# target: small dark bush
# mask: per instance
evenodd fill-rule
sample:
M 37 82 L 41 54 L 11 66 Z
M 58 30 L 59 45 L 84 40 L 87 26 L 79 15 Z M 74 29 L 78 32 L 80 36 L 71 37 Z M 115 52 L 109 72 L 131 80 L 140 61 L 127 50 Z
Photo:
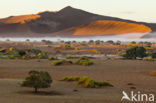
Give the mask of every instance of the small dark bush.
M 153 53 L 151 54 L 152 58 L 156 58 L 156 53 Z
M 42 52 L 40 51 L 42 50 L 37 49 L 30 49 L 27 51 L 36 55 L 37 55 Z
M 26 55 L 26 52 L 24 50 L 20 50 L 19 53 L 20 56 L 22 56 Z

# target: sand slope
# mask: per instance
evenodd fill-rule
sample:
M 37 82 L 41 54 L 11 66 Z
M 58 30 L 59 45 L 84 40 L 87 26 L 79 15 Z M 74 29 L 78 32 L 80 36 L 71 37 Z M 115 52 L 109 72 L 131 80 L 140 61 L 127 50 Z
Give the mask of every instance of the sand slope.
M 148 27 L 144 25 L 140 24 L 131 23 L 118 21 L 113 21 L 103 20 L 99 20 L 101 21 L 96 21 L 91 23 L 79 26 L 68 29 L 64 31 L 61 32 L 73 33 L 71 34 L 77 36 L 99 35 L 103 35 L 118 34 L 136 33 L 147 33 L 152 32 L 151 28 Z M 74 32 L 71 32 L 72 31 Z

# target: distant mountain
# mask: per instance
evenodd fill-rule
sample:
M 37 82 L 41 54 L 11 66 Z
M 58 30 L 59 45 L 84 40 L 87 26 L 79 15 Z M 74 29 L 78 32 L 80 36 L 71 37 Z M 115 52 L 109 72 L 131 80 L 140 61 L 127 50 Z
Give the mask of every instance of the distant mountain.
M 119 34 L 136 33 L 146 33 L 155 32 L 156 30 L 156 24 L 152 23 L 139 22 L 128 20 L 112 17 L 99 15 L 91 13 L 78 9 L 73 8 L 69 6 L 57 12 L 51 12 L 47 11 L 45 12 L 41 12 L 35 15 L 34 15 L 12 16 L 7 18 L 1 19 L 0 20 L 0 36 L 12 36 L 10 37 L 18 36 L 22 36 L 20 37 L 27 36 L 35 36 L 33 37 L 40 36 L 87 36 L 92 35 L 90 36 L 99 35 L 115 35 Z

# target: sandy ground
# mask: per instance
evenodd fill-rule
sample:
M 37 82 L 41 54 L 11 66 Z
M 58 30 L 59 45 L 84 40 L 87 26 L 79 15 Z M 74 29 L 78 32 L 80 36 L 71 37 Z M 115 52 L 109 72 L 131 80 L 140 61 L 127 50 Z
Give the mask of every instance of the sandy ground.
M 150 74 L 152 71 L 156 71 L 156 62 L 152 62 L 135 60 L 121 60 L 117 59 L 111 60 L 107 60 L 100 58 L 102 59 L 92 59 L 96 63 L 93 65 L 88 67 L 72 65 L 56 66 L 51 66 L 51 61 L 45 60 L 37 61 L 39 60 L 0 60 L 0 103 L 121 103 L 122 92 L 123 90 L 129 93 L 132 90 L 136 92 L 139 91 L 142 93 L 154 93 L 156 96 L 156 77 L 151 76 Z M 55 94 L 52 95 L 36 95 L 29 93 L 33 89 L 19 87 L 19 83 L 28 75 L 26 74 L 31 70 L 39 70 L 48 71 L 51 75 L 54 81 L 51 88 L 42 90 L 40 91 L 47 91 Z M 98 81 L 108 81 L 114 85 L 114 87 L 106 87 L 99 89 L 95 89 L 83 88 L 79 86 L 74 83 L 61 82 L 57 81 L 64 76 L 87 76 L 92 78 Z M 128 85 L 128 83 L 132 83 L 135 85 Z M 131 87 L 136 87 L 136 89 L 131 89 Z M 132 103 L 130 102 L 124 101 L 124 103 Z M 77 92 L 74 91 L 76 88 Z

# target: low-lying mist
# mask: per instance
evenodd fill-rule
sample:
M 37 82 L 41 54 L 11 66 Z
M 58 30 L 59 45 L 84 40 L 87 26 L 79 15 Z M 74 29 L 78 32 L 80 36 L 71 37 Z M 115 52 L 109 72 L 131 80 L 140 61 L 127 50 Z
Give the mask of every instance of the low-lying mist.
M 87 41 L 92 40 L 96 41 L 97 40 L 106 41 L 110 40 L 117 41 L 125 41 L 123 42 L 130 41 L 141 41 L 156 42 L 156 31 L 155 33 L 145 34 L 146 33 L 142 34 L 138 34 L 138 33 L 119 35 L 103 36 L 87 36 L 83 37 L 85 36 L 81 37 L 83 36 L 77 37 L 78 36 L 68 37 L 63 37 L 59 36 L 51 37 L 0 37 L 0 41 L 22 41 L 20 42 L 25 41 L 37 41 L 48 40 L 56 42 L 57 41 Z

